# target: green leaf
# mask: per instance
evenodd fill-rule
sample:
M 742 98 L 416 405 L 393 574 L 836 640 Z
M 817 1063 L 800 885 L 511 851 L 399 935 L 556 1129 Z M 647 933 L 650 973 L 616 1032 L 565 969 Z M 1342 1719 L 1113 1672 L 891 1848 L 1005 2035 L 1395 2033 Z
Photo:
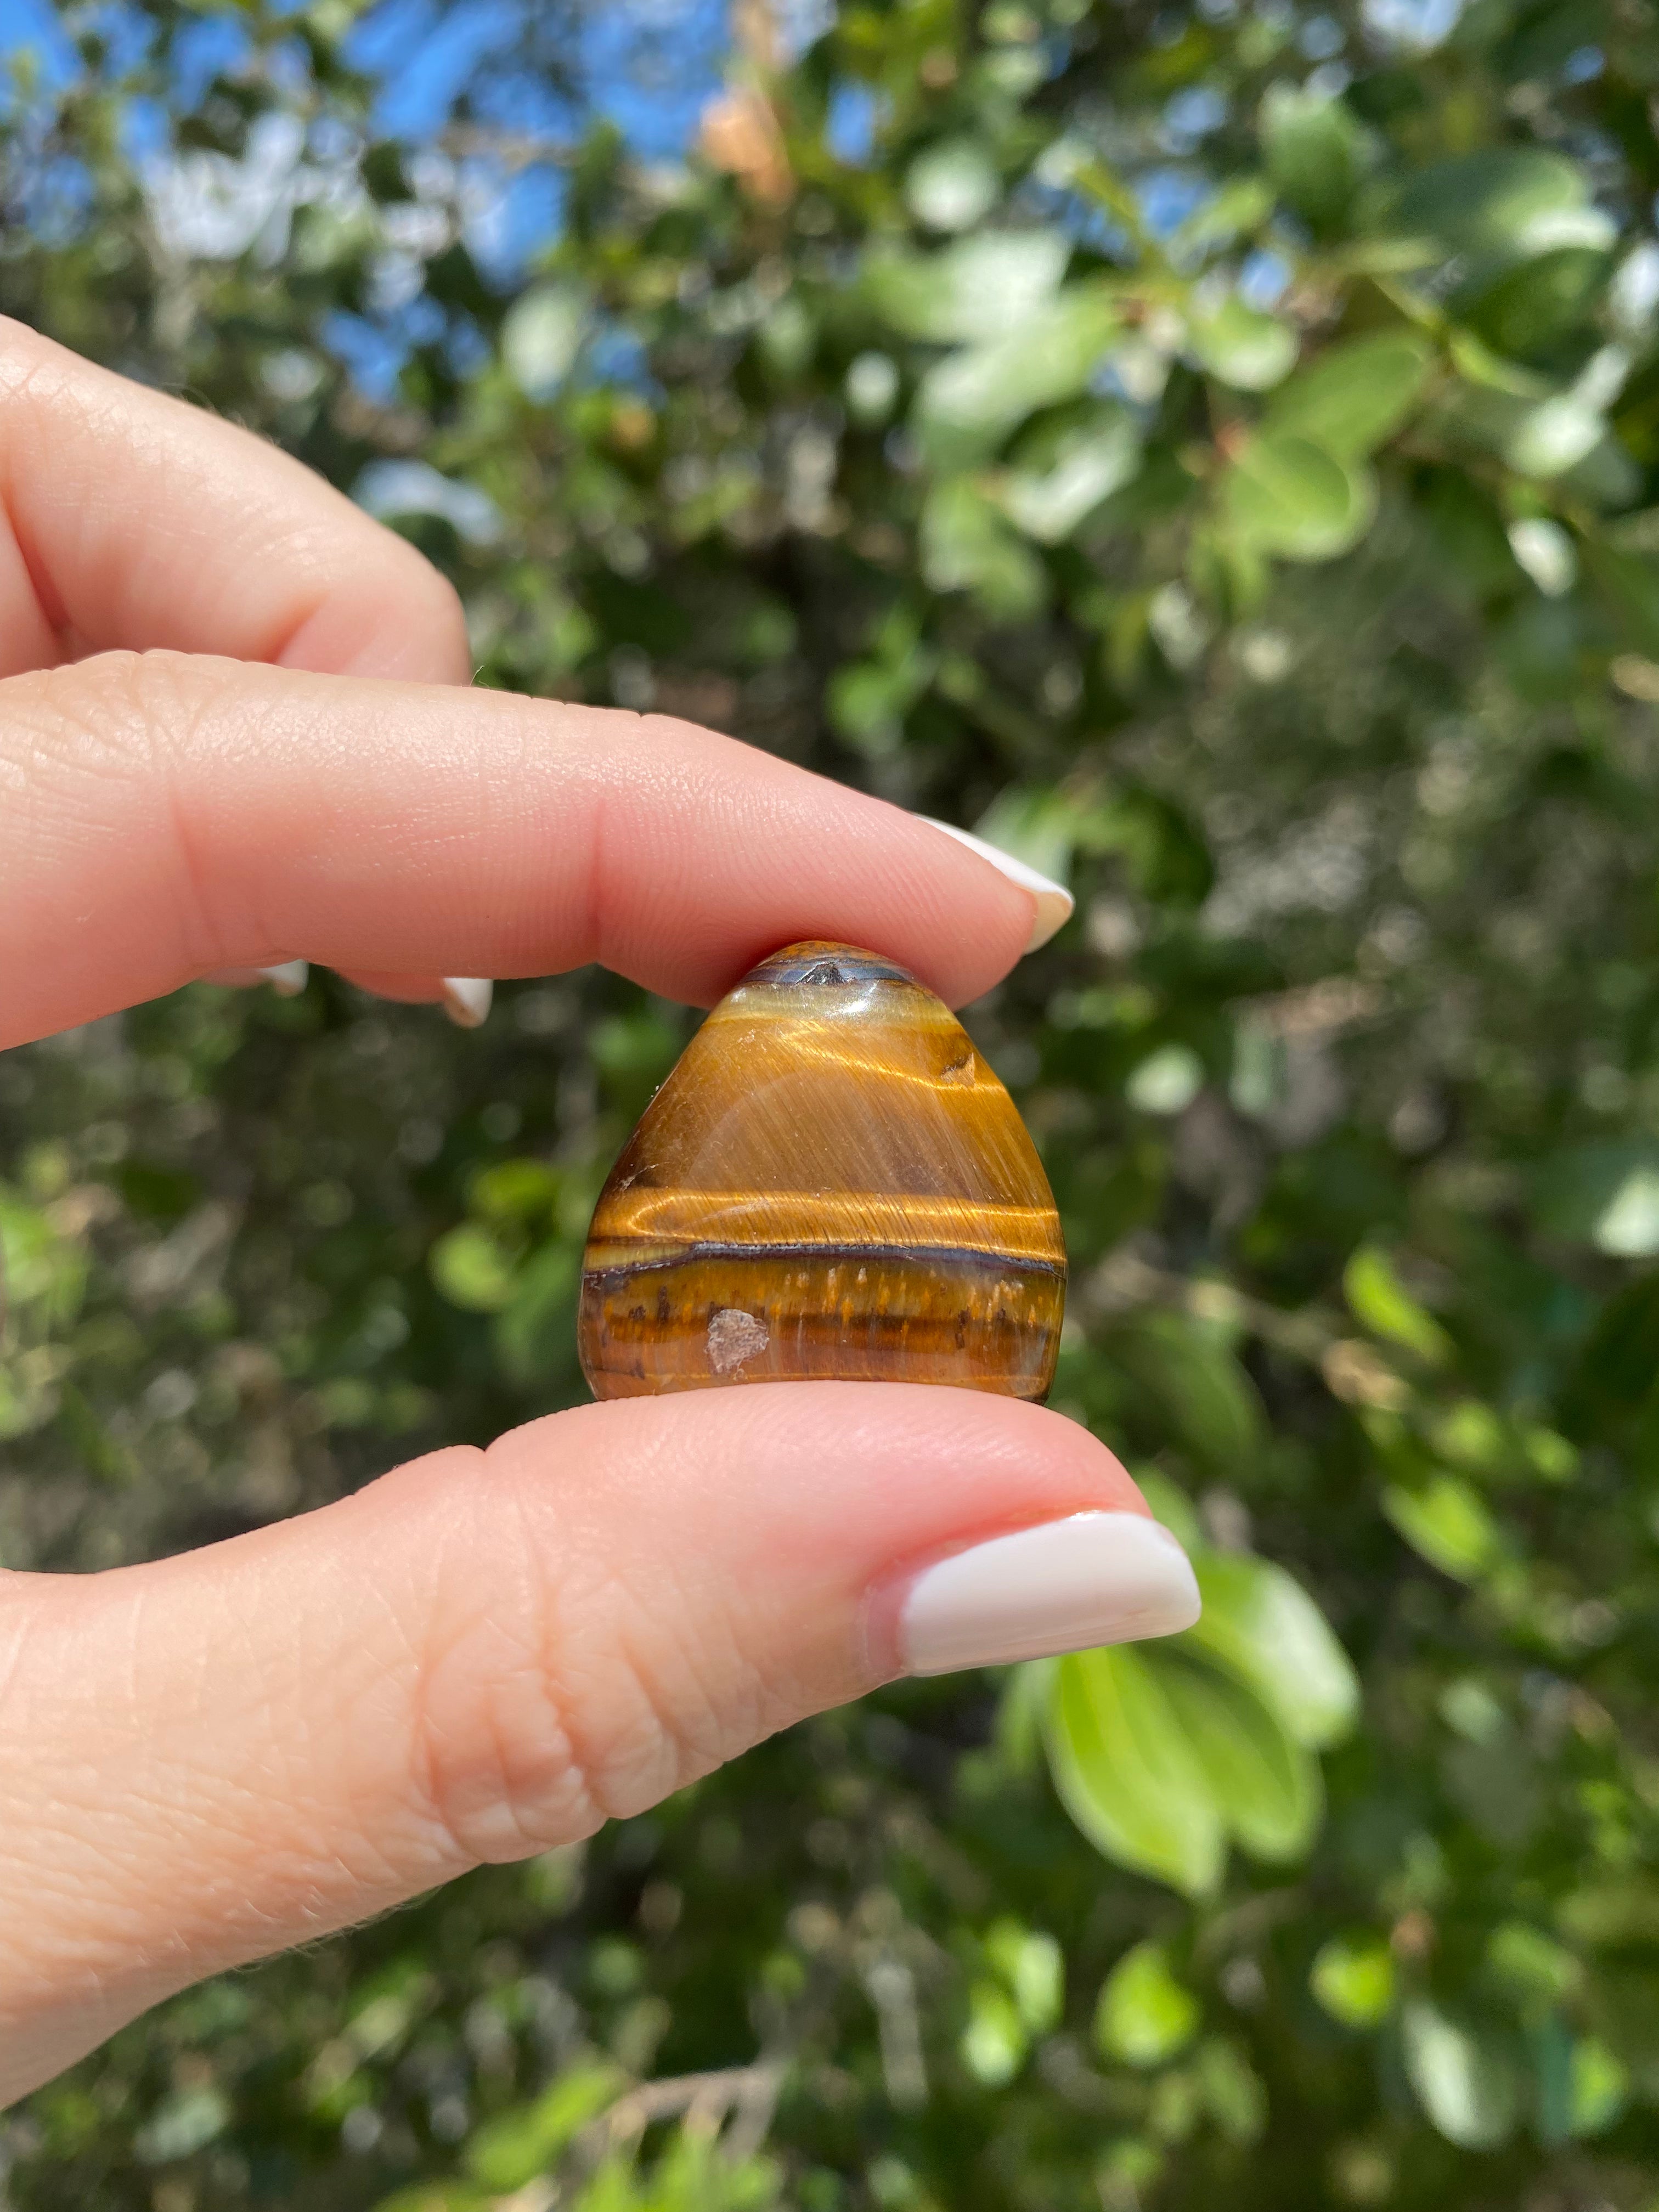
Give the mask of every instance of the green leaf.
M 1551 396 L 1549 380 L 1497 354 L 1470 331 L 1456 327 L 1448 333 L 1446 343 L 1450 359 L 1461 375 L 1473 385 L 1516 398 L 1534 401 Z
M 1195 2055 L 1195 2071 L 1205 2105 L 1224 2136 L 1232 2142 L 1245 2146 L 1259 2140 L 1267 2126 L 1269 2112 L 1267 2088 L 1240 2047 L 1231 2039 L 1207 2038 Z
M 1463 310 L 1472 326 L 1498 355 L 1547 368 L 1563 343 L 1576 331 L 1590 327 L 1611 270 L 1611 258 L 1604 249 L 1571 245 L 1530 259 L 1496 278 L 1474 301 L 1465 302 Z
M 1001 183 L 996 168 L 981 143 L 975 137 L 962 137 L 938 142 L 916 158 L 905 175 L 905 200 L 919 220 L 938 231 L 965 231 L 982 218 L 1000 198 Z
M 986 2087 L 1000 2087 L 1012 2079 L 1024 2062 L 1029 2045 L 1029 2038 L 1016 2006 L 1006 1991 L 992 1982 L 978 1982 L 969 1990 L 969 2020 L 957 2045 L 964 2069 Z
M 1428 2118 L 1443 2136 L 1463 2148 L 1475 2150 L 1495 2148 L 1512 2133 L 1518 2105 L 1518 2085 L 1513 2063 L 1505 2053 L 1422 1999 L 1408 2004 L 1401 2017 L 1402 2049 L 1407 2077 Z
M 1174 1434 L 1218 1474 L 1231 1476 L 1258 1455 L 1267 1438 L 1265 1418 L 1255 1387 L 1222 1334 L 1212 1326 L 1184 1314 L 1152 1311 L 1112 1333 L 1111 1352 L 1154 1401 Z M 1171 1082 L 1169 1091 L 1160 1088 L 1155 1097 L 1168 1102 L 1174 1095 L 1173 1078 L 1179 1073 L 1188 1098 L 1191 1068 L 1185 1060 L 1159 1079 Z M 1149 1089 L 1143 1066 L 1143 1096 Z
M 1659 1340 L 1659 1273 L 1647 1273 L 1628 1282 L 1602 1306 L 1579 1357 L 1574 1395 L 1604 1420 L 1619 1421 L 1652 1400 L 1656 1380 L 1652 1346 Z
M 1573 2042 L 1570 2068 L 1569 2133 L 1577 2140 L 1604 2133 L 1619 2118 L 1627 2101 L 1631 2087 L 1630 2070 L 1618 2055 L 1595 2037 L 1582 2037 Z
M 969 461 L 993 452 L 1012 431 L 1039 410 L 1084 392 L 1121 325 L 1117 308 L 1109 295 L 1075 286 L 1016 321 L 1006 336 L 955 352 L 927 371 L 918 391 L 913 421 L 926 449 L 938 465 Z
M 629 1015 L 611 1017 L 594 1025 L 589 1036 L 589 1048 L 596 1066 L 614 1083 L 624 1088 L 654 1086 L 670 1070 L 684 1040 L 676 1025 L 654 1012 L 643 1010 Z
M 1340 100 L 1282 82 L 1271 84 L 1261 102 L 1260 132 L 1269 174 L 1284 201 L 1320 230 L 1333 227 L 1347 209 L 1366 167 L 1365 136 L 1351 110 Z
M 1659 1251 L 1659 1146 L 1640 1139 L 1566 1148 L 1547 1163 L 1536 1177 L 1537 1210 L 1541 1224 L 1559 1235 L 1590 1243 L 1615 1258 L 1638 1258 Z
M 531 288 L 516 300 L 503 321 L 500 341 L 502 362 L 526 396 L 539 400 L 550 398 L 560 386 L 574 365 L 586 332 L 590 302 L 585 291 L 573 283 L 554 283 Z
M 1351 341 L 1328 348 L 1276 392 L 1264 420 L 1271 430 L 1305 439 L 1344 462 L 1364 458 L 1386 441 L 1410 415 L 1421 392 L 1432 353 L 1427 343 L 1413 333 L 1402 333 Z
M 1358 1717 L 1359 1689 L 1352 1665 L 1315 1601 L 1285 1571 L 1267 1560 L 1212 1552 L 1194 1560 L 1205 1611 L 1182 1640 L 1229 1669 L 1264 1698 L 1294 1741 L 1311 1749 L 1326 1748 L 1346 1738 Z
M 1188 1046 L 1170 1043 L 1160 1048 L 1133 1068 L 1125 1083 L 1126 1101 L 1139 1111 L 1166 1117 L 1183 1113 L 1202 1087 L 1204 1071 L 1202 1060 Z
M 543 1247 L 518 1273 L 495 1324 L 495 1340 L 504 1370 L 512 1380 L 526 1389 L 561 1371 L 568 1363 L 573 1346 L 580 1273 L 580 1252 L 571 1244 L 550 1243 Z
M 1076 846 L 1083 852 L 1118 856 L 1131 886 L 1151 901 L 1197 908 L 1213 884 L 1214 871 L 1205 842 L 1188 815 L 1170 798 L 1139 787 L 1112 795 L 1074 814 Z
M 1101 1989 L 1095 2015 L 1095 2041 L 1103 2055 L 1144 2069 L 1159 2066 L 1179 2053 L 1193 2039 L 1203 2016 L 1197 1998 L 1175 1977 L 1166 1953 L 1158 1944 L 1147 1941 L 1133 1947 L 1121 1958 Z
M 915 339 L 947 343 L 998 338 L 1050 301 L 1060 285 L 1071 251 L 1069 240 L 1053 230 L 985 232 L 933 256 L 882 250 L 871 252 L 863 272 L 863 290 L 875 313 L 893 330 Z
M 1659 659 L 1659 562 L 1650 556 L 1659 547 L 1645 544 L 1625 546 L 1591 538 L 1583 544 L 1580 550 L 1601 599 L 1623 640 L 1639 653 Z
M 1073 1821 L 1097 1847 L 1112 1860 L 1197 1896 L 1213 1888 L 1222 1871 L 1225 1837 L 1221 1815 L 1163 1688 L 1141 1655 L 1126 1646 L 1070 1656 L 1059 1662 L 1047 1719 L 1046 1740 L 1055 1786 Z
M 150 2117 L 132 2139 L 133 2154 L 145 2165 L 165 2164 L 191 2157 L 220 2136 L 232 2123 L 232 2107 L 223 2091 L 215 2084 L 204 2083 L 173 2090 L 155 2106 Z
M 1501 1547 L 1498 1529 L 1478 1492 L 1462 1477 L 1438 1474 L 1414 1489 L 1394 1483 L 1384 1489 L 1382 1500 L 1383 1513 L 1404 1540 L 1431 1565 L 1456 1580 L 1472 1581 L 1493 1563 Z
M 1365 1243 L 1356 1249 L 1344 1271 L 1343 1287 L 1347 1302 L 1357 1320 L 1371 1333 L 1409 1351 L 1429 1364 L 1442 1365 L 1451 1356 L 1452 1342 L 1433 1317 L 1407 1292 L 1385 1252 L 1378 1246 Z
M 1387 2016 L 1394 2003 L 1396 1978 L 1393 1955 L 1387 1944 L 1376 1938 L 1329 1939 L 1316 1955 L 1310 1975 L 1310 1990 L 1322 2008 L 1342 2025 L 1357 2029 L 1374 2028 Z
M 1593 185 L 1585 167 L 1565 155 L 1523 146 L 1484 149 L 1436 163 L 1410 181 L 1394 204 L 1391 226 L 1398 232 L 1431 234 L 1447 251 L 1466 257 L 1465 287 L 1474 289 L 1501 269 L 1570 245 L 1606 249 L 1615 236 L 1613 222 L 1593 204 Z
M 1619 1258 L 1644 1257 L 1659 1250 L 1659 1169 L 1642 1164 L 1627 1171 L 1593 1224 L 1592 1239 L 1600 1249 Z
M 871 759 L 886 757 L 897 749 L 903 737 L 903 718 L 926 685 L 926 679 L 912 684 L 906 672 L 871 662 L 854 662 L 838 670 L 830 681 L 825 702 L 833 726 L 853 746 Z
M 76 1317 L 87 1289 L 88 1269 L 87 1256 L 78 1245 L 57 1230 L 46 1212 L 0 1188 L 0 1325 L 8 1311 L 33 1307 L 46 1327 L 59 1329 Z
M 1460 1468 L 1486 1474 L 1512 1462 L 1516 1447 L 1510 1429 L 1493 1410 L 1478 1399 L 1461 1399 L 1435 1419 L 1429 1435 L 1435 1454 Z
M 526 1157 L 501 1162 L 485 1169 L 473 1177 L 467 1190 L 471 1212 L 488 1221 L 516 1222 L 550 1216 L 557 1202 L 561 1187 L 558 1171 L 548 1164 Z
M 470 2176 L 487 2191 L 503 2193 L 522 2188 L 545 2172 L 580 2130 L 610 2106 L 628 2086 L 626 2075 L 608 2061 L 592 2060 L 580 2063 L 559 2077 L 536 2101 L 487 2123 L 471 2137 L 465 2159 Z
M 975 824 L 975 834 L 1064 885 L 1068 881 L 1079 828 L 1079 809 L 1066 793 L 1054 787 L 1010 787 L 1000 794 Z
M 1247 175 L 1231 178 L 1177 228 L 1169 242 L 1170 257 L 1177 267 L 1190 268 L 1215 249 L 1230 244 L 1242 234 L 1256 231 L 1273 212 L 1273 193 L 1265 177 Z
M 1376 489 L 1367 471 L 1348 465 L 1305 437 L 1267 430 L 1249 441 L 1222 482 L 1223 517 L 1245 543 L 1288 559 L 1316 562 L 1331 559 L 1351 549 L 1369 530 L 1376 511 Z
M 1047 2033 L 1058 2025 L 1063 2010 L 1065 1983 L 1064 1954 L 1054 1938 L 1043 1931 L 1030 1929 L 1011 1917 L 996 1923 L 985 1935 L 985 1954 L 1013 1999 L 1020 2021 L 1031 2036 Z
M 995 1750 L 1007 1771 L 1024 1778 L 1036 1774 L 1043 1746 L 1043 1731 L 1058 1660 L 1042 1659 L 1012 1667 L 998 1711 L 995 1734 Z
M 1016 621 L 1035 614 L 1043 604 L 1047 588 L 1042 563 L 1010 529 L 1000 511 L 969 479 L 958 477 L 942 480 L 929 494 L 921 519 L 920 549 L 923 578 L 933 591 L 971 590 L 994 619 Z
M 1096 425 L 1071 433 L 1044 471 L 1012 470 L 998 479 L 994 495 L 1012 520 L 1029 536 L 1043 544 L 1056 544 L 1069 535 L 1101 502 L 1133 477 L 1140 465 L 1141 448 L 1135 426 L 1125 410 L 1110 410 Z
M 1189 1553 L 1204 1547 L 1206 1541 L 1198 1516 L 1188 1495 L 1158 1468 L 1136 1465 L 1130 1469 L 1154 1517 L 1174 1534 Z
M 495 1312 L 506 1306 L 514 1293 L 515 1266 L 485 1226 L 470 1222 L 459 1224 L 436 1241 L 428 1256 L 428 1268 L 437 1289 L 451 1304 L 470 1311 Z
M 1252 1856 L 1272 1863 L 1291 1863 L 1303 1856 L 1318 1830 L 1324 1795 L 1318 1768 L 1312 1754 L 1291 1738 L 1267 1704 L 1236 1680 L 1212 1668 L 1193 1665 L 1176 1647 L 1146 1654 L 1232 1837 Z
M 1266 390 L 1281 382 L 1294 365 L 1298 347 L 1292 327 L 1229 295 L 1212 311 L 1193 313 L 1188 323 L 1189 343 L 1200 363 L 1220 381 L 1251 392 Z
M 1582 1966 L 1573 1954 L 1527 1922 L 1514 1920 L 1501 1923 L 1487 1938 L 1484 1969 L 1488 1978 L 1501 1988 L 1510 2002 L 1549 2009 L 1577 1994 L 1583 1980 Z
M 1541 478 L 1559 477 L 1586 459 L 1606 435 L 1607 423 L 1601 413 L 1567 393 L 1545 401 L 1528 410 L 1507 436 L 1503 451 L 1510 465 L 1522 475 Z

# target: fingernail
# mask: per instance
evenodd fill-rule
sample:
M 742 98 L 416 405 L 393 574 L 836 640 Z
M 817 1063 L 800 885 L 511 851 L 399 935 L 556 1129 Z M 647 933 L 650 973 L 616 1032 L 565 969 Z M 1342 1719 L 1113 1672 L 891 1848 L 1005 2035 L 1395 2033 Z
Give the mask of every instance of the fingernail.
M 262 984 L 269 984 L 280 996 L 289 998 L 300 995 L 306 988 L 308 976 L 308 963 L 301 958 L 267 967 L 232 968 L 210 972 L 201 980 L 226 987 L 253 988 Z
M 1066 889 L 1021 860 L 965 830 L 935 817 L 921 817 L 985 859 L 1010 880 L 1033 895 L 1037 908 L 1025 951 L 1030 952 L 1046 944 L 1068 920 L 1074 908 L 1075 900 Z
M 308 963 L 302 959 L 295 959 L 258 970 L 259 976 L 281 996 L 289 998 L 300 995 L 306 988 L 308 977 Z
M 493 996 L 493 981 L 489 978 L 447 977 L 441 978 L 442 1002 L 448 1017 L 457 1026 L 471 1030 L 483 1025 L 490 1010 Z
M 928 1566 L 913 1582 L 899 1610 L 899 1644 L 905 1671 L 919 1676 L 1024 1660 L 1177 1632 L 1195 1623 L 1202 1608 L 1193 1568 L 1177 1540 L 1155 1520 L 1131 1512 L 1092 1510 L 993 1539 Z

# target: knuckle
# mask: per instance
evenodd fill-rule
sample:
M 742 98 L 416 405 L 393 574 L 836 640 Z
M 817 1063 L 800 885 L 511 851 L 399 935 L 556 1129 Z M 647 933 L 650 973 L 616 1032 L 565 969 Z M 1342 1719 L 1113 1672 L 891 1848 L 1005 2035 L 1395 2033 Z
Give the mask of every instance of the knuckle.
M 414 1697 L 415 1772 L 423 1811 L 467 1861 L 517 1858 L 591 1832 L 607 1819 L 630 1817 L 709 1771 L 788 1718 L 730 1625 L 685 1591 L 659 1587 L 659 1558 L 646 1585 L 616 1553 L 616 1529 L 548 1512 L 545 1474 L 493 1449 L 468 1474 L 471 1504 L 460 1533 L 447 1515 L 435 1590 L 419 1642 Z
M 41 375 L 66 371 L 76 363 L 79 358 L 30 326 L 10 316 L 0 316 L 0 397 L 9 400 L 22 398 Z
M 82 739 L 125 758 L 137 754 L 148 767 L 164 732 L 198 711 L 197 703 L 214 665 L 196 656 L 160 648 L 148 650 L 113 649 L 9 678 L 2 687 L 9 725 L 31 726 L 37 733 Z
M 0 686 L 0 779 L 24 807 L 41 849 L 84 850 L 143 833 L 154 852 L 170 861 L 155 873 L 177 902 L 183 939 L 198 946 L 203 965 L 219 958 L 222 931 L 211 913 L 191 814 L 187 758 L 232 676 L 234 665 L 167 650 L 114 650 L 9 679 Z
M 441 1573 L 428 1618 L 414 1643 L 416 1660 L 411 1695 L 412 1771 L 422 1811 L 465 1862 L 496 1862 L 520 1857 L 592 1832 L 605 1816 L 592 1799 L 556 1687 L 544 1662 L 540 1595 L 522 1568 L 505 1576 L 493 1555 L 485 1571 L 479 1546 L 468 1542 L 452 1547 Z
M 567 1698 L 582 1751 L 590 1792 L 608 1817 L 629 1818 L 719 1765 L 748 1739 L 732 1731 L 725 1700 L 710 1678 L 708 1656 L 698 1638 L 675 1630 L 678 1607 L 647 1607 L 623 1577 L 613 1576 L 589 1594 L 607 1625 L 595 1656 L 572 1679 L 566 1657 Z
M 29 799 L 37 820 L 77 823 L 89 805 L 102 811 L 108 782 L 142 781 L 154 766 L 152 726 L 145 700 L 141 655 L 119 652 L 11 678 L 0 686 L 0 753 L 15 796 Z

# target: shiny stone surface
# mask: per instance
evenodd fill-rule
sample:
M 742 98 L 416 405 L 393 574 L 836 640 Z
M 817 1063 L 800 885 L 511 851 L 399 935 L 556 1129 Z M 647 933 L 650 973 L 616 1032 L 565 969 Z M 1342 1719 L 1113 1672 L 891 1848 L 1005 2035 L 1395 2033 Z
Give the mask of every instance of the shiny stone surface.
M 760 963 L 711 1013 L 643 1115 L 599 1196 L 584 1259 L 580 1328 L 581 1364 L 598 1398 L 772 1380 L 878 1379 L 955 1385 L 1042 1400 L 1052 1381 L 1064 1300 L 1065 1257 L 1058 1218 L 1036 1151 L 1008 1095 L 946 1006 L 895 963 L 847 945 L 793 945 Z

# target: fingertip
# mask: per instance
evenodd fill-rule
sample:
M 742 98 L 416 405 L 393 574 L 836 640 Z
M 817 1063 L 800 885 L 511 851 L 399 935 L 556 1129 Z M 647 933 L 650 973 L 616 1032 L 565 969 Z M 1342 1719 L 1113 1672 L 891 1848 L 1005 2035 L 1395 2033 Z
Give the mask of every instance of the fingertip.
M 1076 903 L 1071 892 L 1063 885 L 1013 854 L 972 832 L 935 817 L 921 817 L 928 826 L 939 830 L 995 868 L 1000 874 L 1029 895 L 1032 902 L 1031 927 L 1023 951 L 1030 954 L 1048 943 L 1070 918 Z
M 879 1656 L 904 1674 L 929 1675 L 1048 1657 L 1109 1644 L 1162 1637 L 1190 1629 L 1200 1615 L 1201 1601 L 1194 1570 L 1177 1539 L 1149 1516 L 1125 1510 L 1094 1510 L 1014 1529 L 955 1550 L 879 1592 L 872 1607 Z
M 500 1438 L 489 1452 L 553 1479 L 547 1497 L 576 1480 L 589 1496 L 617 1489 L 648 1499 L 652 1510 L 735 1524 L 757 1547 L 783 1540 L 792 1554 L 858 1553 L 874 1572 L 901 1553 L 996 1526 L 1010 1527 L 1095 1509 L 1149 1514 L 1144 1498 L 1118 1458 L 1083 1425 L 1051 1409 L 994 1392 L 892 1382 L 815 1381 L 762 1383 L 604 1401 L 551 1416 Z
M 568 1548 L 574 1512 L 598 1556 L 617 1556 L 605 1533 L 637 1529 L 632 1558 L 694 1564 L 726 1589 L 727 1625 L 830 1703 L 899 1674 L 942 1673 L 1174 1632 L 1191 1625 L 1198 1603 L 1192 1568 L 1113 1453 L 1083 1425 L 1057 1413 L 994 1393 L 887 1383 L 772 1383 L 611 1401 L 553 1418 L 493 1447 L 491 1455 L 525 1511 L 533 1548 L 560 1540 Z M 673 1567 L 668 1578 L 685 1603 L 690 1565 Z

